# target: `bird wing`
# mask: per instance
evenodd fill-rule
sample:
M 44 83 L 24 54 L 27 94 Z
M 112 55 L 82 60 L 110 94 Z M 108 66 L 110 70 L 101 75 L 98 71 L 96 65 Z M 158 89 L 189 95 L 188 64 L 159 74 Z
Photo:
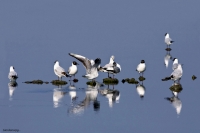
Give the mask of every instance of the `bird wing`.
M 98 59 L 95 59 L 94 63 L 95 63 L 92 67 L 98 68 L 101 63 L 101 59 L 100 58 L 96 58 Z
M 11 73 L 10 71 L 8 77 L 17 76 L 17 73 L 15 71 L 11 71 Z
M 165 43 L 168 43 L 173 40 L 170 38 L 165 38 Z
M 68 70 L 68 74 L 69 74 L 71 70 L 71 65 Z
M 180 78 L 182 76 L 182 72 L 180 70 L 176 69 L 172 72 L 171 76 L 172 74 L 174 78 Z
M 174 70 L 178 68 L 178 63 L 174 63 L 176 64 L 173 64 L 172 69 Z
M 90 60 L 87 58 L 81 55 L 70 53 L 69 54 L 69 55 L 75 58 L 81 62 L 82 62 L 82 63 L 84 66 L 86 70 L 92 69 L 91 68 L 92 66 Z
M 61 67 L 59 66 L 60 67 L 56 67 L 55 70 L 57 73 L 62 74 L 64 74 L 62 73 L 66 71 Z

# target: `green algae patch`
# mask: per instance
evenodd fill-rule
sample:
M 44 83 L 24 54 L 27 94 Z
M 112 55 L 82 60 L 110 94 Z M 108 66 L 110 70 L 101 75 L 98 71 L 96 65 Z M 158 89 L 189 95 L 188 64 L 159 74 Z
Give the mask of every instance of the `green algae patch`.
M 171 91 L 178 92 L 178 93 L 182 91 L 183 89 L 181 84 L 176 84 L 174 85 L 169 88 Z
M 78 79 L 73 79 L 73 82 L 76 82 L 74 83 L 78 82 Z
M 124 80 L 123 78 L 122 83 L 128 82 L 126 83 L 133 84 L 137 84 L 140 83 L 136 80 L 134 79 L 136 78 L 129 78 L 131 79 L 127 78 L 125 79 Z
M 192 77 L 192 80 L 195 80 L 197 78 L 194 74 Z
M 26 81 L 23 83 L 30 84 L 44 84 L 42 83 L 48 84 L 50 82 L 46 82 L 41 80 L 35 80 L 31 81 Z
M 86 82 L 87 85 L 96 86 L 96 82 L 94 81 L 90 81 Z
M 173 49 L 169 48 L 164 49 L 167 51 L 171 51 Z
M 140 80 L 138 81 L 144 81 L 146 78 L 142 76 L 141 75 L 138 79 Z
M 118 84 L 119 80 L 118 82 L 118 79 L 114 78 L 104 78 L 103 81 L 104 84 L 114 84 L 112 85 Z
M 54 85 L 66 85 L 68 83 L 65 81 L 57 80 L 53 80 L 50 82 Z

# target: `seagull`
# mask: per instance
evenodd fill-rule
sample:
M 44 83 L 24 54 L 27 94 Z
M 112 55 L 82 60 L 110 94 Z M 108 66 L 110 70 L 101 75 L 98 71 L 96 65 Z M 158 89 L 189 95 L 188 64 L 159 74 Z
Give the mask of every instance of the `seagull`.
M 145 92 L 145 87 L 142 85 L 138 84 L 136 87 L 137 92 L 142 100 L 143 96 L 144 98 Z
M 106 70 L 107 72 L 108 70 L 108 72 L 113 74 L 113 79 L 114 77 L 114 75 L 120 72 L 121 71 L 121 67 L 118 63 L 114 62 L 112 67 L 108 67 Z
M 99 71 L 106 72 L 108 73 L 108 78 L 109 76 L 109 74 L 110 72 L 106 70 L 108 68 L 113 66 L 115 56 L 114 58 L 113 54 L 110 58 L 110 62 L 103 67 L 100 67 Z
M 75 75 L 78 71 L 78 68 L 77 67 L 78 63 L 75 61 L 73 61 L 72 64 L 73 65 L 69 67 L 68 71 L 68 75 L 73 76 L 74 76 L 75 79 Z M 71 78 L 71 77 L 70 76 L 70 78 Z
M 175 69 L 174 70 L 168 78 L 167 76 L 164 80 L 163 78 L 162 81 L 166 81 L 172 79 L 170 80 L 174 80 L 174 83 L 176 81 L 180 82 L 180 80 L 182 76 L 183 72 L 182 65 L 180 64 L 177 65 L 179 66 Z
M 8 77 L 10 80 L 11 81 L 17 81 L 15 80 L 19 77 L 18 76 L 14 69 L 16 69 L 12 66 L 10 66 L 10 71 L 8 75 Z
M 166 45 L 170 47 L 170 46 L 174 41 L 173 42 L 169 35 L 169 33 L 166 33 L 165 36 L 165 43 L 168 44 Z
M 95 62 L 94 60 L 90 60 L 87 58 L 81 55 L 76 54 L 72 53 L 69 53 L 69 55 L 75 58 L 81 62 L 82 62 L 82 63 L 84 66 L 86 70 L 86 75 L 82 76 L 87 78 L 93 80 L 97 77 L 98 77 L 98 67 L 100 66 L 101 60 L 100 58 L 95 59 Z
M 140 72 L 138 73 L 140 74 L 141 72 L 143 77 L 143 73 L 146 69 L 145 61 L 143 60 L 142 59 L 140 64 L 138 64 L 136 71 Z
M 58 81 L 60 77 L 61 79 L 62 81 L 62 77 L 66 76 L 64 77 L 70 77 L 61 66 L 60 66 L 58 61 L 53 62 L 55 63 L 54 66 L 54 72 L 58 77 Z

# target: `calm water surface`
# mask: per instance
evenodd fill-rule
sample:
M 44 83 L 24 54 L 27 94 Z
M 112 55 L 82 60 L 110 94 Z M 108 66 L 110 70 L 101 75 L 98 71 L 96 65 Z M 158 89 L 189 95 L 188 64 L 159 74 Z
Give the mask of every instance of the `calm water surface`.
M 148 1 L 143 2 L 127 1 L 84 1 L 80 2 L 76 1 L 53 1 L 49 0 L 37 1 L 32 2 L 23 0 L 13 1 L 8 0 L 4 1 L 0 1 L 0 44 L 1 66 L 0 72 L 1 76 L 0 99 L 0 132 L 7 132 L 3 129 L 18 129 L 23 133 L 66 132 L 76 133 L 83 132 L 93 133 L 112 132 L 130 132 L 153 133 L 157 132 L 168 133 L 183 132 L 181 133 L 195 132 L 199 132 L 200 128 L 199 124 L 200 114 L 199 98 L 200 90 L 198 85 L 200 72 L 199 50 L 200 36 L 200 30 L 199 1 L 156 1 L 152 2 Z M 110 55 L 114 55 L 116 61 L 122 66 L 122 72 L 115 76 L 120 80 L 119 85 L 101 85 L 107 73 L 99 73 L 98 82 L 97 86 L 93 87 L 86 85 L 87 79 L 81 77 L 85 74 L 85 70 L 80 62 L 78 67 L 79 71 L 76 76 L 80 81 L 72 85 L 68 84 L 64 86 L 55 86 L 50 84 L 36 85 L 21 83 L 28 80 L 40 79 L 46 81 L 57 79 L 53 71 L 54 60 L 59 60 L 61 66 L 67 70 L 74 59 L 67 54 L 71 52 L 83 55 L 90 59 L 101 58 L 103 66 L 109 62 Z M 162 82 L 161 79 L 171 74 L 172 61 L 170 61 L 167 69 L 164 63 L 164 59 L 167 53 L 165 50 L 164 35 L 167 31 L 175 42 L 171 47 L 170 55 L 174 58 L 178 58 L 183 65 L 183 76 L 180 82 L 183 88 L 177 99 L 179 104 L 177 109 L 173 106 L 177 103 L 170 103 L 166 98 L 174 97 L 172 93 L 169 89 L 173 82 L 171 81 Z M 145 94 L 143 99 L 140 98 L 135 85 L 120 82 L 125 78 L 138 78 L 139 74 L 135 70 L 137 65 L 143 58 L 146 62 L 147 68 L 144 74 L 146 79 L 143 83 L 145 90 Z M 11 65 L 13 65 L 19 76 L 17 80 L 18 86 L 14 87 L 10 86 L 7 76 Z M 110 94 L 105 94 L 108 88 L 114 91 L 114 95 Z M 197 79 L 193 82 L 192 75 L 196 75 Z M 62 78 L 67 81 L 70 79 Z

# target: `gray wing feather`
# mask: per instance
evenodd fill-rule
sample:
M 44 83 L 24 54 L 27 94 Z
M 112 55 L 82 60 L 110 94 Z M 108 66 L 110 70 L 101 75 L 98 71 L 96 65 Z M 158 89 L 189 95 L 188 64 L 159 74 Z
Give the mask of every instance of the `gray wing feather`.
M 173 40 L 170 38 L 166 38 L 165 41 L 165 43 L 168 43 Z
M 61 73 L 66 71 L 61 67 L 57 67 L 55 70 L 57 73 L 61 74 L 63 74 Z
M 82 62 L 82 63 L 86 69 L 86 70 L 91 69 L 92 65 L 91 67 L 91 63 L 89 59 L 83 56 L 77 54 L 69 53 L 69 55 L 75 58 L 81 62 Z
M 173 71 L 174 70 L 178 68 L 178 63 L 175 63 L 172 67 Z

